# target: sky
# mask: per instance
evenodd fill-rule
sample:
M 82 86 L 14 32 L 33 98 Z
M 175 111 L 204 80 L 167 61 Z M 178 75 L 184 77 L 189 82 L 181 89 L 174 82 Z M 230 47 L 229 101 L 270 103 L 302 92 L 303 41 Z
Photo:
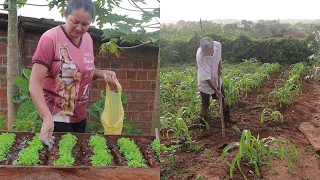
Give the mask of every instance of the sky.
M 65 18 L 61 16 L 59 10 L 55 8 L 49 11 L 49 7 L 45 6 L 44 7 L 34 6 L 30 6 L 26 5 L 18 10 L 18 15 L 30 17 L 39 18 L 53 19 L 56 21 L 60 21 L 65 22 Z M 123 10 L 118 8 L 118 9 L 114 10 L 119 14 L 123 15 L 127 14 L 130 17 L 138 19 L 141 19 L 141 14 L 140 12 L 136 12 Z M 159 4 L 157 0 L 145 0 L 147 3 L 147 5 L 141 4 L 142 3 L 137 3 L 140 7 L 145 8 L 145 7 L 152 8 L 156 8 L 160 5 Z M 44 4 L 48 4 L 47 0 L 27 0 L 27 3 L 32 4 L 36 4 L 40 5 Z M 120 6 L 124 8 L 130 9 L 134 9 L 128 2 L 128 0 L 123 0 L 123 1 Z M 0 10 L 0 13 L 7 13 L 7 11 Z M 3 4 L 4 0 L 0 0 L 0 4 Z M 107 25 L 109 26 L 105 26 L 105 28 L 111 28 L 111 26 Z M 0 5 L 0 9 L 4 9 L 2 5 Z M 155 23 L 157 22 L 155 21 L 151 22 L 150 23 L 150 24 Z M 92 25 L 96 25 L 94 22 Z
M 221 19 L 258 20 L 262 19 L 267 20 L 288 19 L 320 19 L 320 16 L 318 8 L 320 7 L 320 0 L 248 0 L 195 0 L 197 1 L 189 0 L 161 0 L 161 23 L 168 22 L 173 22 L 181 20 L 190 21 L 199 21 L 200 19 L 204 20 Z

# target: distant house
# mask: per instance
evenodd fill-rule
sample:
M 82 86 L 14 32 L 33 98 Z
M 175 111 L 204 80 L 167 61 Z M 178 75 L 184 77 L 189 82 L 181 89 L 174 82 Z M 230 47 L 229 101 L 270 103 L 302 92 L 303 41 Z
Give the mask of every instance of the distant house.
M 137 128 L 144 130 L 145 133 L 150 133 L 153 108 L 155 95 L 156 81 L 158 62 L 158 54 L 159 48 L 153 45 L 145 45 L 138 48 L 122 51 L 120 58 L 98 55 L 99 50 L 102 43 L 101 39 L 102 33 L 99 29 L 90 28 L 89 33 L 91 35 L 94 42 L 95 52 L 95 64 L 97 69 L 106 69 L 115 71 L 125 93 L 128 99 L 128 103 L 124 104 L 124 108 L 126 115 L 126 121 L 131 123 Z M 31 67 L 32 65 L 31 60 L 38 43 L 40 36 L 47 30 L 53 27 L 65 23 L 63 22 L 59 22 L 48 19 L 40 19 L 20 16 L 18 25 L 19 33 L 19 45 L 21 50 L 20 61 L 25 67 Z M 6 83 L 1 82 L 3 77 L 6 73 L 7 65 L 7 44 L 6 40 L 0 40 L 0 112 L 6 113 L 7 109 Z M 91 86 L 90 103 L 100 99 L 99 95 L 101 90 L 105 90 L 105 82 L 102 80 L 96 82 Z M 7 36 L 7 29 L 8 15 L 0 12 L 0 37 Z

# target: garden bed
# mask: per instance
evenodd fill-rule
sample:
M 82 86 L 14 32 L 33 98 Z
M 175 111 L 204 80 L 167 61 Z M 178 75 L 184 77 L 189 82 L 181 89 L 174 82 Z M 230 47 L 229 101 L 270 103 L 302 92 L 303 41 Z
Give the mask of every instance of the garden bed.
M 66 133 L 55 133 L 52 135 L 56 137 L 54 145 L 50 151 L 47 146 L 44 145 L 38 153 L 39 160 L 38 160 L 36 165 L 28 165 L 14 164 L 18 159 L 22 151 L 30 146 L 29 143 L 37 133 L 29 132 L 18 132 L 0 131 L 0 135 L 3 133 L 15 133 L 15 138 L 14 143 L 8 152 L 5 160 L 0 161 L 0 179 L 17 179 L 25 176 L 28 179 L 63 179 L 85 179 L 89 178 L 94 179 L 160 179 L 160 165 L 156 158 L 156 154 L 150 146 L 155 137 L 151 136 L 133 135 L 119 136 L 98 134 L 106 140 L 107 152 L 111 155 L 112 159 L 108 165 L 93 166 L 91 158 L 96 152 L 92 146 L 89 146 L 90 137 L 96 134 L 78 133 L 69 133 L 77 138 L 76 142 L 72 149 L 72 156 L 74 159 L 72 165 L 62 166 L 53 164 L 59 159 L 59 142 Z M 137 146 L 142 158 L 141 162 L 145 166 L 136 167 L 127 163 L 127 157 L 119 149 L 118 140 L 122 138 L 128 138 L 134 142 Z M 104 154 L 99 157 L 106 157 Z

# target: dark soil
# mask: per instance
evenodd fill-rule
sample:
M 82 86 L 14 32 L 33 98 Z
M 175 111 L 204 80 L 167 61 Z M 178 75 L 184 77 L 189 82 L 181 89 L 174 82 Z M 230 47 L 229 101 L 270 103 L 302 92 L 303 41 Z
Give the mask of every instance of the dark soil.
M 160 166 L 156 161 L 156 155 L 151 151 L 150 145 L 154 139 L 149 136 L 104 136 L 107 141 L 107 145 L 113 158 L 112 166 L 127 166 L 126 160 L 124 156 L 120 153 L 117 144 L 117 140 L 122 137 L 128 137 L 134 140 L 137 144 L 144 158 L 147 163 L 148 167 L 153 168 L 159 168 Z M 84 134 L 74 133 L 78 139 L 76 144 L 72 151 L 75 162 L 73 166 L 92 166 L 90 157 L 93 155 L 93 149 L 88 144 L 89 138 L 94 134 Z M 28 146 L 27 142 L 33 139 L 34 133 L 24 132 L 16 132 L 16 140 L 13 146 L 10 150 L 7 156 L 7 160 L 0 162 L 0 165 L 12 165 L 12 162 L 17 159 L 20 151 Z M 44 166 L 53 166 L 53 162 L 59 158 L 59 142 L 63 133 L 54 133 L 53 135 L 55 138 L 55 144 L 50 151 L 46 145 L 43 149 L 39 154 L 39 158 L 40 160 L 39 165 Z
M 15 142 L 12 147 L 9 151 L 7 156 L 7 160 L 0 162 L 0 165 L 6 165 L 11 164 L 17 159 L 18 159 L 19 152 L 23 149 L 29 146 L 27 142 L 32 140 L 33 136 L 33 134 L 26 134 L 18 132 L 16 135 Z
M 231 106 L 231 114 L 234 120 L 238 122 L 237 126 L 240 131 L 240 133 L 233 129 L 231 125 L 226 127 L 226 140 L 222 140 L 220 117 L 213 117 L 209 123 L 210 129 L 203 130 L 199 127 L 195 126 L 189 129 L 193 142 L 203 148 L 199 151 L 190 151 L 182 150 L 175 152 L 175 159 L 168 156 L 170 154 L 161 154 L 165 161 L 164 166 L 169 168 L 162 171 L 161 175 L 163 179 L 192 180 L 196 179 L 198 175 L 202 175 L 208 179 L 212 179 L 216 180 L 223 179 L 230 179 L 229 166 L 225 163 L 221 161 L 221 154 L 226 144 L 240 140 L 241 132 L 245 129 L 249 129 L 256 138 L 259 133 L 260 138 L 271 136 L 288 140 L 294 143 L 301 155 L 297 163 L 294 164 L 292 173 L 289 172 L 287 163 L 280 164 L 278 161 L 272 161 L 273 167 L 260 166 L 261 179 L 279 180 L 294 179 L 319 179 L 320 173 L 320 156 L 313 150 L 311 145 L 306 137 L 299 129 L 299 125 L 303 122 L 311 122 L 315 127 L 320 127 L 320 85 L 319 81 L 312 80 L 303 82 L 302 87 L 302 93 L 296 96 L 291 104 L 285 107 L 277 108 L 282 114 L 284 118 L 284 124 L 271 121 L 267 121 L 261 125 L 260 120 L 260 116 L 264 108 L 268 108 L 268 95 L 274 88 L 275 83 L 281 75 L 282 70 L 274 74 L 261 85 L 259 89 L 248 93 L 247 97 L 240 99 Z M 258 179 L 253 167 L 246 162 L 244 160 L 241 164 L 242 171 L 248 179 Z M 240 171 L 236 167 L 232 179 L 244 179 Z M 236 148 L 228 152 L 227 160 L 230 162 L 237 152 Z M 162 143 L 168 146 L 172 143 L 166 137 L 162 137 Z

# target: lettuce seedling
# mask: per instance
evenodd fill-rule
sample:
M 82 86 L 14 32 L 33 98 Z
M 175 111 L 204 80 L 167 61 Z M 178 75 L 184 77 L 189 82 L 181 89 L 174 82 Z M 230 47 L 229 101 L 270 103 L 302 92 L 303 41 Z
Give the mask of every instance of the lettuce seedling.
M 61 140 L 59 142 L 59 158 L 53 162 L 54 166 L 71 166 L 73 165 L 75 161 L 73 156 L 72 155 L 72 150 L 76 144 L 77 142 L 77 137 L 69 133 L 61 136 Z
M 128 166 L 137 167 L 147 167 L 142 157 L 141 153 L 139 149 L 133 140 L 128 139 L 130 138 L 125 138 L 123 137 L 119 139 L 118 139 L 117 143 L 119 147 L 119 151 L 124 154 L 124 155 L 126 158 Z
M 90 137 L 88 144 L 89 146 L 93 147 L 93 155 L 91 158 L 91 162 L 93 166 L 106 166 L 110 165 L 113 159 L 114 158 L 110 155 L 110 151 L 108 148 L 106 144 L 106 139 L 103 137 L 98 135 L 94 135 Z
M 18 159 L 13 162 L 13 165 L 27 165 L 31 166 L 33 165 L 37 165 L 39 161 L 39 153 L 43 148 L 44 147 L 42 142 L 40 141 L 39 137 L 39 133 L 35 133 L 37 134 L 33 137 L 32 141 L 28 142 L 29 146 L 21 151 L 19 154 L 19 155 Z
M 6 160 L 7 153 L 8 153 L 14 143 L 16 135 L 13 133 L 2 133 L 0 136 L 0 161 Z
M 150 146 L 151 146 L 151 149 L 156 153 L 157 161 L 160 162 L 160 140 L 156 139 L 154 139 Z

